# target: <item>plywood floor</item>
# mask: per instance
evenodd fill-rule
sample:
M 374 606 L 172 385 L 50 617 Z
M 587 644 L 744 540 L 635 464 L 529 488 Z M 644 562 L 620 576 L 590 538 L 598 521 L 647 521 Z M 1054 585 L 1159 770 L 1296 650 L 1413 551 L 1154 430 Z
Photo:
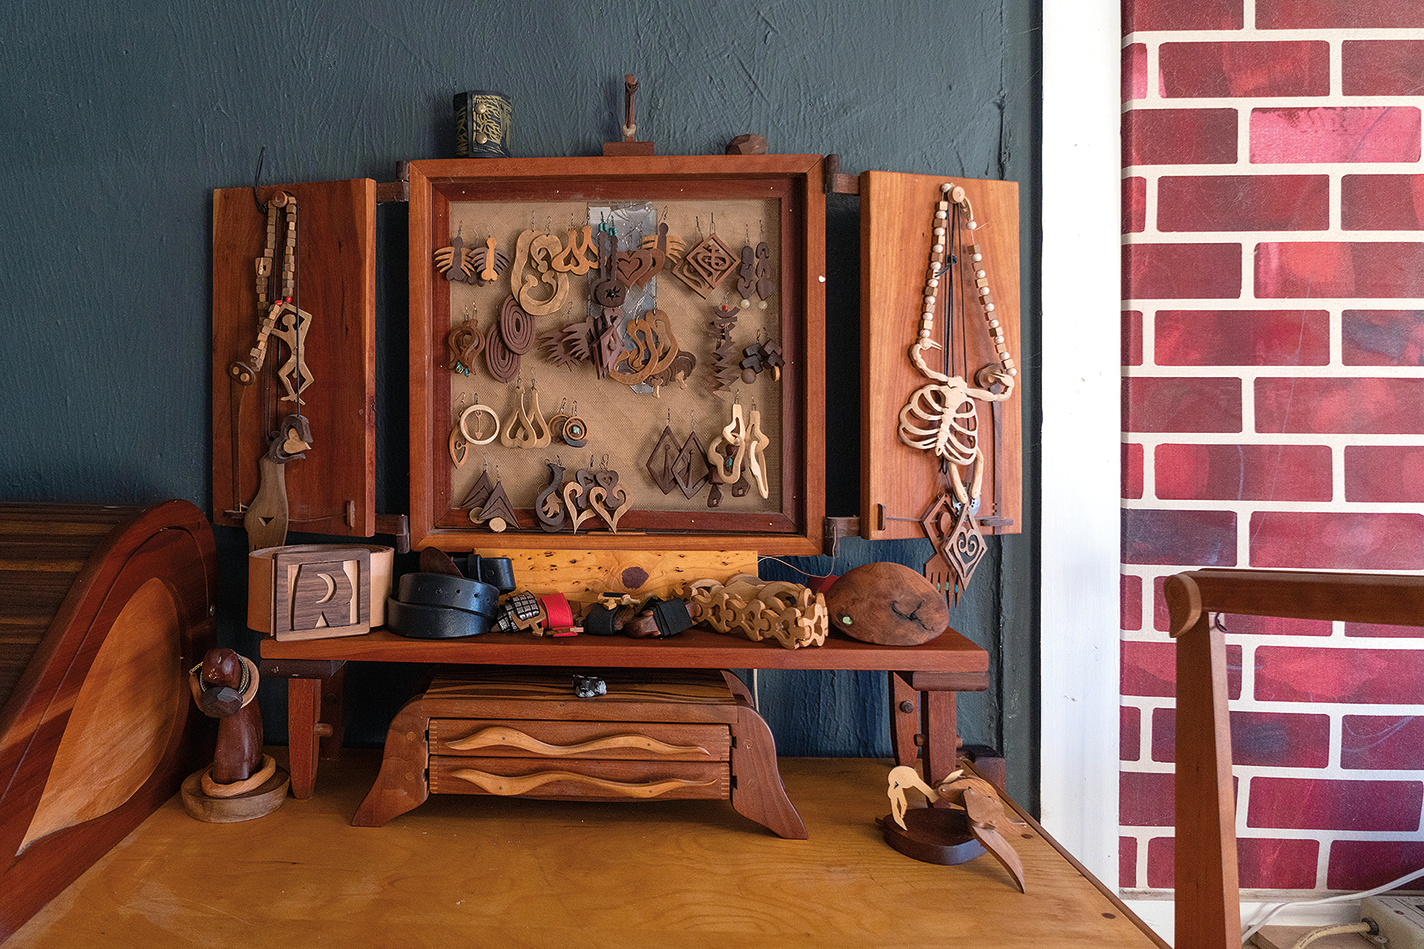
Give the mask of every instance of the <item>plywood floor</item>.
M 889 812 L 884 791 L 888 762 L 851 759 L 782 759 L 785 784 L 811 835 L 806 841 L 782 840 L 735 813 L 727 802 L 574 803 L 439 796 L 381 828 L 353 828 L 348 823 L 379 767 L 378 753 L 356 751 L 337 762 L 322 762 L 314 799 L 288 802 L 272 816 L 244 824 L 206 825 L 188 817 L 175 797 L 4 944 L 6 949 L 49 947 L 289 946 L 468 947 L 699 947 L 996 946 L 1111 947 L 1152 946 L 1120 909 L 1074 872 L 1043 838 L 1029 828 L 1013 840 L 1027 871 L 1029 895 L 1018 894 L 1006 873 L 987 854 L 953 869 L 920 864 L 886 846 L 874 821 Z

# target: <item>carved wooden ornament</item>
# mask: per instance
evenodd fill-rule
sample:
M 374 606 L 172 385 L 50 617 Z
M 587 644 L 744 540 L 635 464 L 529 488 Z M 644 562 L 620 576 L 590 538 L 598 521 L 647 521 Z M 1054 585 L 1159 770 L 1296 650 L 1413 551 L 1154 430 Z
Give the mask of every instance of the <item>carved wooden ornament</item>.
M 304 548 L 276 552 L 273 558 L 273 636 L 278 639 L 301 639 L 364 634 L 370 629 L 370 550 L 362 547 L 321 549 Z

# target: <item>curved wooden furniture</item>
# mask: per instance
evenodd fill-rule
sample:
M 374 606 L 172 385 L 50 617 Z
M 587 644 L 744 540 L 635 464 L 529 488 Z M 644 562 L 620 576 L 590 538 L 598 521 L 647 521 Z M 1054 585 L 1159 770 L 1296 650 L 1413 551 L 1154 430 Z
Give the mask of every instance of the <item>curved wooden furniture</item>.
M 608 694 L 586 699 L 575 698 L 568 670 L 491 670 L 454 666 L 441 668 L 430 685 L 403 707 L 390 725 L 381 772 L 351 823 L 375 828 L 425 802 L 431 794 L 476 794 L 607 801 L 690 799 L 730 800 L 734 810 L 784 838 L 806 839 L 805 826 L 783 789 L 772 733 L 751 705 L 749 692 L 733 674 L 701 670 L 604 672 Z
M 186 680 L 188 669 L 214 644 L 215 544 L 207 518 L 188 501 L 166 501 L 149 507 L 0 503 L 0 941 L 6 938 L 177 791 L 185 775 L 211 760 L 213 727 L 193 706 Z
M 1424 624 L 1424 576 L 1223 569 L 1185 572 L 1166 578 L 1164 592 L 1169 610 L 1171 634 L 1178 639 L 1176 651 L 1175 894 L 1175 946 L 1179 949 L 1237 949 L 1241 944 L 1241 926 L 1225 632 L 1212 613 L 1419 626 Z

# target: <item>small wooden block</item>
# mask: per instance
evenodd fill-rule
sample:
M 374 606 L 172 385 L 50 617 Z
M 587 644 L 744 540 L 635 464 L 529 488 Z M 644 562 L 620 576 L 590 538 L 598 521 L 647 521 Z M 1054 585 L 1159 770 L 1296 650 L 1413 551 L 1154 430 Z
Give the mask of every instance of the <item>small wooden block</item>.
M 650 156 L 655 154 L 654 141 L 619 141 L 604 143 L 603 150 L 604 157 L 619 156 Z

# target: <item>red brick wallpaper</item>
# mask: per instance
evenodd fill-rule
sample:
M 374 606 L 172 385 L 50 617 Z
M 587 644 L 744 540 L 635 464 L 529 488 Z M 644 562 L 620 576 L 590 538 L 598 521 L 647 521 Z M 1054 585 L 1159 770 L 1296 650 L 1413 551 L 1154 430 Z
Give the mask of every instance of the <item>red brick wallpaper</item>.
M 1424 86 L 1424 5 L 1386 0 L 1123 0 L 1123 284 L 1120 886 L 1131 891 L 1171 888 L 1175 666 L 1161 590 L 1166 575 L 1204 565 L 1424 572 Z M 1424 865 L 1424 629 L 1231 617 L 1227 618 L 1241 883 L 1245 889 L 1366 889 Z

